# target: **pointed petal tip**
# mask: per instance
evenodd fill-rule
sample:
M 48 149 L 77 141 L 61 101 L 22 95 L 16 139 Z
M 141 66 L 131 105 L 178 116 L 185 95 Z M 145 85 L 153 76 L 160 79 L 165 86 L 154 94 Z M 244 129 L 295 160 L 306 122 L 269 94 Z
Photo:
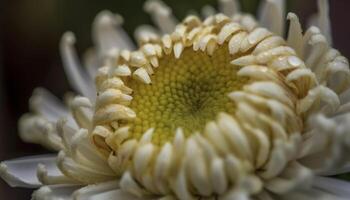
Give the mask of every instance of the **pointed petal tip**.
M 148 143 L 152 141 L 153 134 L 155 129 L 153 128 L 149 128 L 147 131 L 146 130 L 140 140 L 140 143 Z

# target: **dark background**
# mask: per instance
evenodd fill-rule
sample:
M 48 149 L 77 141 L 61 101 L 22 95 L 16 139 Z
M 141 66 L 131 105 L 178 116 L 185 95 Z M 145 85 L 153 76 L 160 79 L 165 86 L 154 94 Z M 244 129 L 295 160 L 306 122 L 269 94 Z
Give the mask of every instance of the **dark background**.
M 23 113 L 28 112 L 28 100 L 33 89 L 39 86 L 45 87 L 59 97 L 63 96 L 66 91 L 70 90 L 64 75 L 58 51 L 58 45 L 61 35 L 67 30 L 71 30 L 76 34 L 78 51 L 82 54 L 91 44 L 91 23 L 95 15 L 101 10 L 108 9 L 122 15 L 125 22 L 124 27 L 130 35 L 138 24 L 150 23 L 150 17 L 142 11 L 143 0 L 111 0 L 107 1 L 97 0 L 12 0 L 6 1 L 0 0 L 0 161 L 16 157 L 47 152 L 46 150 L 37 145 L 23 143 L 17 135 L 17 120 Z M 342 52 L 345 56 L 350 57 L 350 43 L 348 37 L 350 37 L 350 28 L 349 24 L 350 14 L 350 0 L 330 0 L 331 16 L 334 40 L 334 46 Z M 217 6 L 216 0 L 164 0 L 172 8 L 175 15 L 180 19 L 184 17 L 188 11 L 194 10 L 199 11 L 201 7 L 207 4 Z M 316 0 L 288 0 L 288 10 L 297 13 L 305 25 L 308 16 L 316 11 Z M 9 187 L 0 179 L 0 199 L 30 199 L 31 190 Z M 243 0 L 243 10 L 254 13 L 256 9 L 258 0 Z

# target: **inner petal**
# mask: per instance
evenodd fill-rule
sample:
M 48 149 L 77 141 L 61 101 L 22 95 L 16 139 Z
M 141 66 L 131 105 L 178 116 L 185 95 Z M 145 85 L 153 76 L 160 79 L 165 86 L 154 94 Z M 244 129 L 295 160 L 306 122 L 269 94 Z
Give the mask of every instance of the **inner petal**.
M 237 76 L 238 66 L 235 66 L 230 63 L 236 56 L 230 55 L 226 45 L 221 45 L 212 56 L 200 51 L 195 51 L 191 48 L 186 48 L 178 60 L 171 54 L 163 56 L 159 61 L 159 66 L 151 77 L 153 83 L 149 84 L 144 84 L 135 79 L 131 79 L 125 84 L 133 90 L 133 99 L 129 107 L 135 111 L 136 115 L 136 119 L 125 123 L 130 127 L 130 132 L 133 138 L 140 138 L 144 132 L 150 128 L 154 128 L 153 141 L 156 144 L 162 144 L 173 139 L 176 129 L 180 127 L 184 130 L 185 135 L 187 136 L 197 131 L 202 131 L 206 123 L 214 119 L 220 111 L 232 114 L 235 110 L 235 104 L 228 98 L 227 94 L 233 91 L 238 90 L 247 83 L 248 79 Z

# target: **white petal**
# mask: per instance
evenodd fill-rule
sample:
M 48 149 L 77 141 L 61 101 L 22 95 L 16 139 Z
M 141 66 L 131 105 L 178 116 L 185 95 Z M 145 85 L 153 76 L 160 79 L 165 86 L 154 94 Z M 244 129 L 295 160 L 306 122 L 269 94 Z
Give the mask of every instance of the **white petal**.
M 98 69 L 101 65 L 99 62 L 96 50 L 94 49 L 89 49 L 84 53 L 83 60 L 84 65 L 86 68 L 89 75 L 92 81 L 95 77 L 96 77 Z
M 96 168 L 92 166 L 87 166 L 83 164 L 85 163 L 78 162 L 64 153 L 62 150 L 58 155 L 57 161 L 57 165 L 60 170 L 65 174 L 68 176 L 73 177 L 74 179 L 84 183 L 94 183 L 113 179 L 116 175 L 110 169 L 109 171 L 105 170 L 96 169 Z M 101 163 L 102 166 L 104 164 L 107 165 L 107 160 L 105 163 Z
M 223 200 L 250 200 L 249 196 L 246 191 L 238 189 L 236 190 L 229 191 L 227 194 L 226 193 L 222 199 Z
M 348 200 L 348 198 L 346 197 L 340 197 L 329 192 L 323 191 L 325 190 L 314 188 L 309 189 L 299 190 L 289 193 L 279 196 L 275 197 L 279 200 Z
M 343 104 L 350 102 L 350 88 L 348 89 L 342 93 L 339 97 L 341 101 L 342 105 Z
M 323 35 L 325 35 L 329 43 L 332 43 L 332 39 L 331 26 L 329 14 L 329 4 L 328 0 L 318 0 L 318 7 L 319 11 L 318 15 L 317 24 L 321 31 Z
M 298 18 L 296 14 L 292 13 L 288 13 L 287 19 L 290 21 L 289 29 L 288 33 L 288 37 L 287 41 L 289 46 L 290 46 L 295 50 L 298 55 L 298 56 L 302 56 L 303 52 L 302 50 L 303 44 L 302 38 L 303 38 L 301 25 Z
M 318 188 L 336 195 L 340 197 L 343 197 L 347 199 L 350 197 L 350 182 L 337 179 L 333 178 L 323 177 L 316 177 L 314 181 L 314 187 Z
M 315 33 L 316 34 L 312 35 L 307 41 L 306 33 L 304 37 L 304 38 L 306 42 L 308 42 L 307 46 L 309 50 L 309 54 L 306 54 L 305 61 L 306 66 L 307 66 L 317 73 L 317 70 L 321 70 L 319 69 L 325 66 L 323 66 L 319 63 L 321 59 L 326 53 L 329 48 L 329 45 L 324 35 Z M 321 78 L 321 74 L 316 74 L 319 75 Z M 317 28 L 314 30 L 317 31 Z
M 309 126 L 314 132 L 314 136 L 309 137 L 309 142 L 307 143 L 311 147 L 308 149 L 302 150 L 306 156 L 300 159 L 299 162 L 311 169 L 315 172 L 321 174 L 327 174 L 327 173 L 337 169 L 341 169 L 349 161 L 348 156 L 348 140 L 349 136 L 348 132 L 349 118 L 345 119 L 336 117 L 335 119 L 331 118 L 328 118 L 323 115 L 319 114 L 309 118 Z
M 328 65 L 327 69 L 329 78 L 328 79 L 328 87 L 337 92 L 338 94 L 343 92 L 349 88 L 350 82 L 350 73 L 349 64 L 346 58 L 342 56 L 337 56 L 333 61 L 328 63 Z
M 110 167 L 107 165 L 106 158 L 98 152 L 96 147 L 95 146 L 91 144 L 91 141 L 87 130 L 83 129 L 79 129 L 74 136 L 71 141 L 71 152 L 70 156 L 77 162 L 87 167 L 89 167 L 95 169 L 99 171 L 107 172 L 111 172 L 112 174 Z
M 145 197 L 139 198 L 131 194 L 126 192 L 119 189 L 120 190 L 113 190 L 97 194 L 93 195 L 92 195 L 88 198 L 84 198 L 80 200 L 109 200 L 113 199 L 122 200 L 146 200 L 150 198 L 143 198 Z
M 238 0 L 219 0 L 219 7 L 221 12 L 226 15 L 230 17 L 234 15 L 234 14 L 238 14 L 238 13 L 240 10 L 240 4 Z
M 131 40 L 125 31 L 121 27 L 123 20 L 121 16 L 115 15 L 109 11 L 101 11 L 96 17 L 93 25 L 94 41 L 98 47 L 100 56 L 104 56 L 108 54 L 110 50 L 117 49 L 124 50 L 122 49 L 132 50 L 135 48 Z
M 40 144 L 50 149 L 55 150 L 57 151 L 62 149 L 63 148 L 63 144 L 61 139 L 58 134 L 54 126 L 54 123 L 48 121 L 43 117 L 29 114 L 25 114 L 20 118 L 19 123 L 19 134 L 22 140 L 26 142 L 38 144 Z
M 301 113 L 304 112 L 309 112 L 313 111 L 309 109 L 316 109 L 311 107 L 320 101 L 322 101 L 324 107 L 323 110 L 327 109 L 332 111 L 336 111 L 340 105 L 340 101 L 337 94 L 327 87 L 323 86 L 320 85 L 308 91 L 308 92 L 307 96 L 306 96 L 298 102 L 297 108 L 297 112 Z M 319 109 L 321 108 L 319 107 L 315 107 L 319 110 L 317 111 L 323 111 Z
M 149 84 L 152 82 L 150 77 L 146 70 L 144 69 L 146 68 L 138 68 L 138 69 L 134 71 L 133 76 L 138 80 L 142 82 L 142 83 Z
M 65 120 L 59 120 L 56 125 L 57 127 L 58 133 L 59 133 L 63 143 L 67 151 L 70 151 L 72 139 L 75 134 L 79 130 L 70 126 L 69 125 Z
M 79 186 L 70 185 L 68 186 L 61 185 L 63 186 L 56 185 L 58 186 L 44 186 L 37 190 L 32 194 L 32 200 L 72 200 L 71 194 L 76 190 L 79 189 Z
M 32 97 L 30 99 L 30 106 L 33 111 L 37 112 L 42 115 L 50 121 L 55 121 L 60 118 L 62 117 L 66 117 L 69 113 L 68 109 L 65 106 L 62 102 L 52 94 L 50 92 L 43 88 L 36 88 L 33 93 Z
M 217 12 L 213 6 L 209 5 L 204 5 L 206 6 L 203 6 L 201 10 L 201 15 L 204 17 L 202 18 L 207 18 L 215 15 Z
M 59 175 L 61 174 L 57 167 L 55 162 L 56 156 L 54 155 L 42 155 L 40 156 L 25 157 L 18 159 L 5 161 L 1 162 L 0 167 L 0 174 L 1 178 L 5 180 L 10 186 L 15 187 L 22 187 L 35 188 L 41 185 L 37 177 L 37 170 L 38 164 L 42 164 L 46 166 L 48 173 L 55 175 Z
M 285 0 L 264 0 L 259 11 L 260 11 L 259 17 L 260 23 L 262 26 L 267 28 L 271 31 L 279 35 L 283 35 L 284 33 L 284 27 L 285 7 Z
M 126 171 L 123 175 L 120 182 L 120 185 L 123 190 L 133 194 L 136 196 L 141 197 L 146 193 L 144 189 L 140 187 L 138 183 L 133 179 L 130 173 L 130 172 Z
M 279 194 L 283 194 L 292 191 L 296 189 L 304 188 L 308 188 L 311 184 L 313 176 L 312 175 L 312 171 L 305 167 L 295 162 L 290 164 L 286 168 L 281 174 L 281 175 L 265 181 L 264 186 L 264 187 L 273 192 Z
M 134 37 L 138 42 L 140 46 L 145 43 L 146 43 L 157 40 L 159 39 L 159 35 L 158 30 L 154 27 L 150 25 L 139 25 L 134 32 Z
M 71 110 L 72 116 L 73 114 L 74 119 L 79 126 L 79 127 L 88 129 L 91 128 L 93 111 L 92 109 L 93 107 L 92 103 L 88 98 L 79 96 L 77 96 L 73 98 L 70 104 Z
M 95 87 L 93 82 L 89 77 L 86 72 L 87 71 L 84 71 L 79 62 L 78 57 L 73 45 L 74 45 L 76 39 L 75 38 L 74 34 L 70 32 L 66 32 L 62 37 L 60 45 L 61 54 L 64 65 L 64 67 L 68 80 L 73 88 L 78 92 L 84 96 L 89 98 L 90 100 L 94 101 L 96 96 L 95 91 Z
M 340 174 L 349 173 L 350 171 L 350 163 L 347 163 L 347 164 L 339 168 L 332 169 L 324 171 L 322 174 L 323 175 L 327 176 L 331 176 Z
M 164 4 L 162 1 L 158 0 L 147 0 L 144 6 L 145 11 L 149 13 L 156 24 L 163 33 L 170 33 L 174 30 L 177 23 L 177 21 L 173 15 L 172 14 L 171 8 Z
M 106 193 L 117 190 L 119 188 L 119 184 L 117 180 L 113 181 L 100 183 L 86 186 L 75 191 L 73 195 L 74 199 L 84 200 L 91 199 L 92 199 L 92 197 Z

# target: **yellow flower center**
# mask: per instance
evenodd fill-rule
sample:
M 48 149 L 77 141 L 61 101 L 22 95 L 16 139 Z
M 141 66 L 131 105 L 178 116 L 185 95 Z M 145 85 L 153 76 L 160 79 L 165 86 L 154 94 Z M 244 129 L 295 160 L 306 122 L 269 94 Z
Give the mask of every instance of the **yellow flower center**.
M 186 48 L 178 60 L 172 55 L 163 56 L 159 61 L 159 66 L 151 77 L 153 83 L 149 84 L 144 84 L 132 78 L 127 84 L 133 91 L 133 99 L 129 107 L 136 112 L 136 118 L 126 124 L 130 127 L 130 131 L 133 138 L 139 138 L 150 128 L 154 128 L 153 141 L 156 144 L 162 144 L 167 141 L 171 141 L 177 128 L 182 127 L 186 136 L 197 131 L 202 131 L 205 125 L 209 121 L 214 120 L 218 113 L 224 111 L 233 115 L 235 108 L 234 102 L 227 97 L 228 93 L 239 89 L 247 82 L 248 78 L 237 77 L 238 66 L 235 66 L 229 63 L 234 57 L 228 53 L 227 45 L 222 45 L 212 56 L 200 51 L 195 51 L 191 48 Z

